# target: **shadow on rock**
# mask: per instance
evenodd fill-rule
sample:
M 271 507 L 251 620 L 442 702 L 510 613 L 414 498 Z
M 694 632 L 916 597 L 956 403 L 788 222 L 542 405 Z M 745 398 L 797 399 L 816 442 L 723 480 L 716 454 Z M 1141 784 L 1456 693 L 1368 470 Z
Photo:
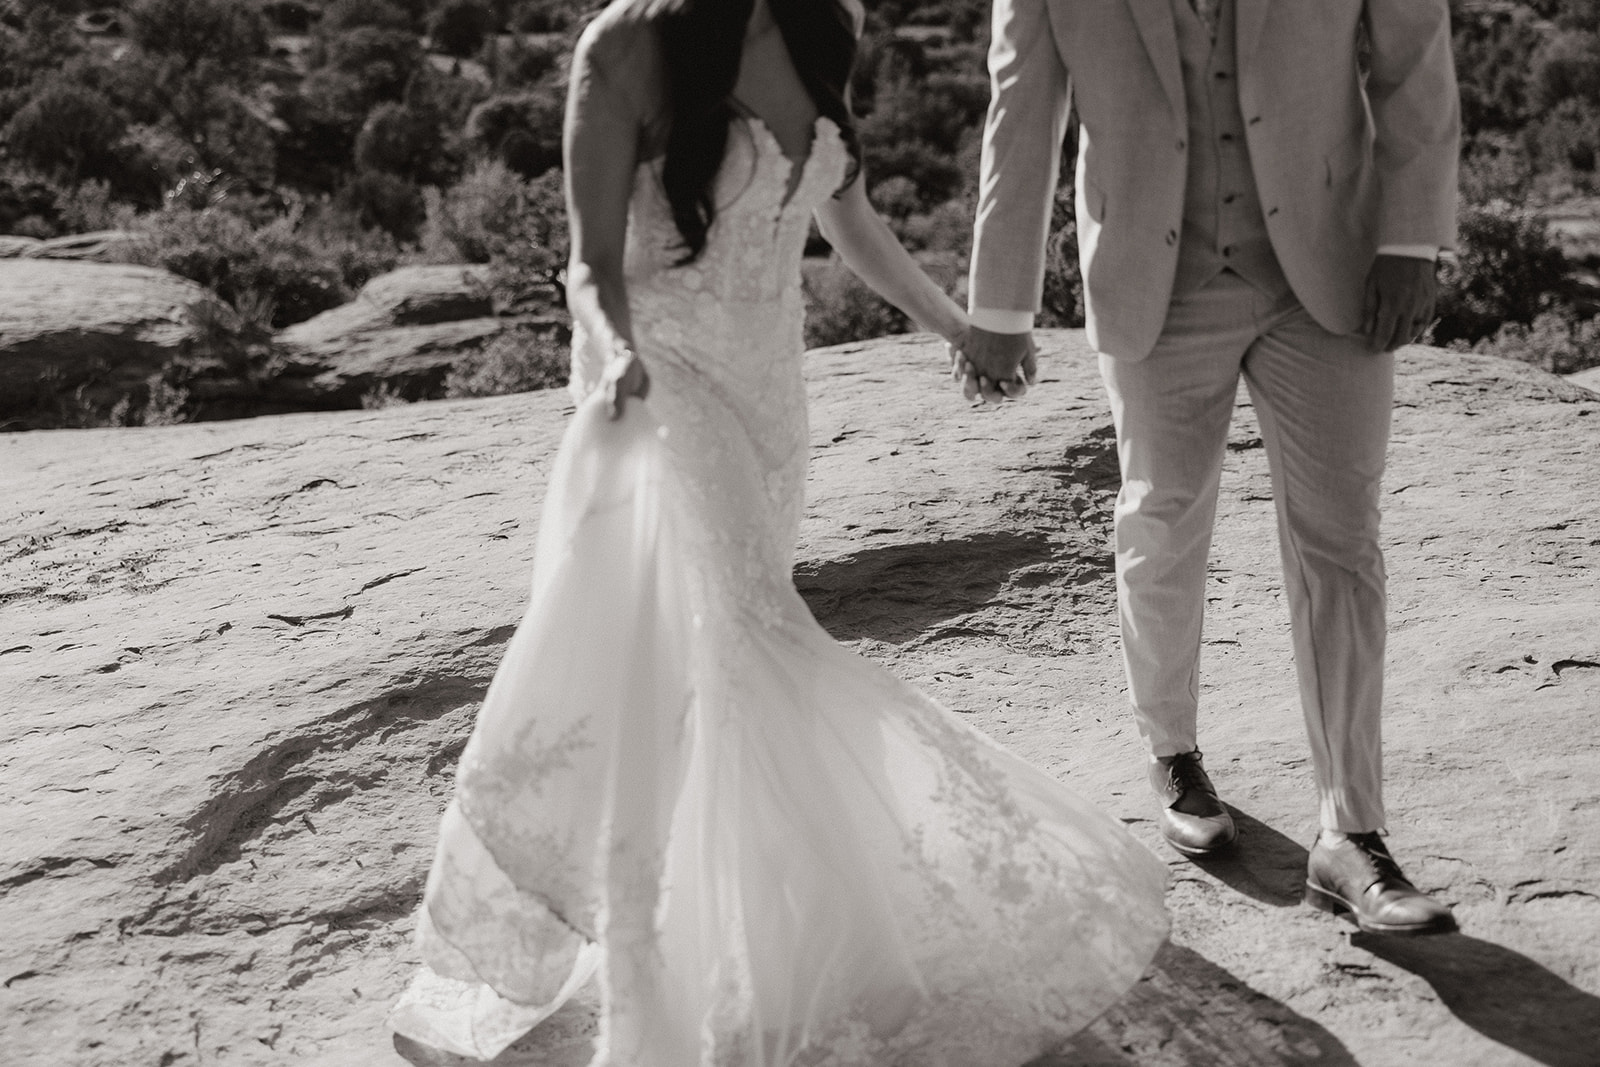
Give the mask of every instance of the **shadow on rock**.
M 394 1035 L 393 1046 L 402 1059 L 416 1067 L 482 1067 L 487 1064 L 497 1067 L 586 1067 L 593 1059 L 598 1028 L 594 1000 L 581 996 L 560 1007 L 556 1013 L 515 1042 L 494 1059 L 486 1061 L 440 1051 L 400 1035 Z
M 869 638 L 896 643 L 923 636 L 946 620 L 971 613 L 993 600 L 1018 570 L 1052 562 L 1057 547 L 1043 534 L 990 533 L 974 537 L 871 549 L 834 561 L 796 569 L 795 584 L 816 617 L 837 641 Z
M 1304 846 L 1236 807 L 1228 805 L 1238 831 L 1238 838 L 1232 847 L 1210 856 L 1190 858 L 1195 865 L 1241 894 L 1270 905 L 1288 907 L 1301 903 L 1309 854 Z
M 1231 1067 L 1278 1067 L 1313 1063 L 1321 1067 L 1356 1067 L 1357 1061 L 1331 1032 L 1279 1002 L 1255 990 L 1233 974 L 1190 949 L 1168 943 L 1157 956 L 1150 972 L 1117 1004 L 1055 1055 L 1036 1060 L 1027 1067 Z
M 1421 938 L 1397 938 L 1358 933 L 1351 936 L 1351 944 L 1426 980 L 1455 1017 L 1483 1035 L 1538 1062 L 1555 1067 L 1593 1067 L 1600 1047 L 1600 999 L 1574 986 L 1526 956 L 1490 942 L 1459 934 Z

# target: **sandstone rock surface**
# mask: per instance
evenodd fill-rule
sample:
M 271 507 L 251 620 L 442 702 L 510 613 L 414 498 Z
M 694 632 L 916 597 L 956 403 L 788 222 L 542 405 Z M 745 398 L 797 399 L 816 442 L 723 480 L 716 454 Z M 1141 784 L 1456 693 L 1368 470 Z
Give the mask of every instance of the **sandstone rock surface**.
M 43 243 L 40 239 L 31 237 L 11 235 L 0 235 L 0 259 L 4 259 L 22 257 L 30 251 Z
M 557 318 L 495 317 L 486 268 L 471 265 L 449 266 L 424 265 L 401 268 L 371 280 L 351 302 L 281 331 L 276 339 L 287 365 L 269 389 L 274 399 L 297 401 L 307 407 L 358 406 L 363 395 L 377 388 L 388 388 L 410 397 L 437 395 L 447 373 L 466 356 L 514 326 L 527 325 L 558 332 L 565 328 Z
M 119 261 L 126 246 L 137 239 L 134 234 L 119 230 L 103 230 L 68 235 L 44 240 L 22 251 L 22 258 L 98 262 L 108 263 Z
M 200 286 L 162 270 L 140 266 L 28 258 L 0 260 L 0 399 L 0 417 L 31 403 L 41 389 L 68 390 L 92 375 L 97 391 L 116 397 L 136 388 L 179 352 L 196 334 L 189 313 L 193 306 L 216 303 L 216 298 Z
M 1136 736 L 1122 702 L 1107 535 L 1118 478 L 1108 412 L 1080 333 L 1044 333 L 1043 379 L 1028 401 L 997 411 L 968 408 L 942 379 L 942 353 L 924 337 L 841 346 L 810 355 L 814 454 L 797 580 L 826 627 L 1120 815 L 1171 867 L 1174 941 L 1129 998 L 1044 1066 L 1591 1064 L 1600 1038 L 1600 750 L 1600 499 L 1593 491 L 1600 399 L 1520 363 L 1413 348 L 1402 354 L 1385 523 L 1392 600 L 1387 741 L 1393 847 L 1418 883 L 1455 905 L 1465 934 L 1406 942 L 1366 938 L 1296 902 L 1315 810 L 1288 646 L 1264 453 L 1247 407 L 1230 440 L 1209 596 L 1201 738 L 1221 790 L 1239 811 L 1242 845 L 1231 857 L 1194 865 L 1162 849 L 1153 828 Z M 413 965 L 407 935 L 454 763 L 499 653 L 523 607 L 538 504 L 568 401 L 560 392 L 156 429 L 15 434 L 0 438 L 0 475 L 16 516 L 0 533 L 0 929 L 0 1059 L 20 1065 L 403 1065 L 380 1020 Z M 502 1062 L 559 1067 L 586 1063 L 593 991 L 508 1052 Z

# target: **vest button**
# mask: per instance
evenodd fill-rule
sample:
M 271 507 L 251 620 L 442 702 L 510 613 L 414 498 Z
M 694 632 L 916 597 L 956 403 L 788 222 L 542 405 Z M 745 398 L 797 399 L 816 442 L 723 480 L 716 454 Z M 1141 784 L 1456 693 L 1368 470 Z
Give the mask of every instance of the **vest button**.
M 1186 149 L 1186 140 L 1180 138 L 1176 143 L 1177 150 L 1181 152 Z
M 1231 143 L 1234 139 L 1234 134 L 1225 132 L 1220 135 L 1220 140 L 1225 143 Z
M 1219 80 L 1226 80 L 1229 76 L 1228 72 L 1224 71 L 1216 71 L 1215 77 Z
M 1222 200 L 1223 204 L 1232 204 L 1237 198 L 1237 194 L 1228 193 L 1230 194 L 1225 195 Z
M 1231 256 L 1233 249 L 1231 245 L 1229 246 L 1224 246 L 1221 250 L 1221 254 L 1226 258 Z

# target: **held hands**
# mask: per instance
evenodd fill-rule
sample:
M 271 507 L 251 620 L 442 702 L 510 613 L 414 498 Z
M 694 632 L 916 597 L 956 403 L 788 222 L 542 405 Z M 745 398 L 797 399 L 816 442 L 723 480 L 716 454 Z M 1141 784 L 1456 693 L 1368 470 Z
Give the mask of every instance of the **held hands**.
M 1420 337 L 1433 320 L 1438 288 L 1434 261 L 1417 257 L 1379 254 L 1376 258 L 1366 281 L 1362 331 L 1372 352 L 1389 352 Z
M 985 403 L 999 403 L 1006 399 L 1020 399 L 1037 380 L 1037 351 L 1031 333 L 996 333 L 971 325 L 963 338 L 949 343 L 952 379 L 960 383 L 963 394 L 968 400 L 982 399 Z
M 599 387 L 605 401 L 609 419 L 616 420 L 622 416 L 626 399 L 630 397 L 645 398 L 649 390 L 649 377 L 641 360 L 627 343 L 619 339 L 614 343 L 612 356 L 603 370 Z

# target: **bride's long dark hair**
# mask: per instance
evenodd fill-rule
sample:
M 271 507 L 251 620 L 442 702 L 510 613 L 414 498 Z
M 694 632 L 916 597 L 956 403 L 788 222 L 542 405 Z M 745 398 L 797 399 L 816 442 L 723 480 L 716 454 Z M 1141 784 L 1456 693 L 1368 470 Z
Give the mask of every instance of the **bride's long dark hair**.
M 669 130 L 661 179 L 686 251 L 678 265 L 694 262 L 702 252 L 715 215 L 714 183 L 724 157 L 730 123 L 737 115 L 732 102 L 745 35 L 755 0 L 681 0 L 665 5 L 657 19 L 667 89 Z M 854 180 L 860 163 L 860 146 L 845 97 L 855 57 L 856 38 L 852 15 L 836 0 L 766 0 L 800 78 L 818 111 L 837 124 L 853 162 L 848 180 Z

